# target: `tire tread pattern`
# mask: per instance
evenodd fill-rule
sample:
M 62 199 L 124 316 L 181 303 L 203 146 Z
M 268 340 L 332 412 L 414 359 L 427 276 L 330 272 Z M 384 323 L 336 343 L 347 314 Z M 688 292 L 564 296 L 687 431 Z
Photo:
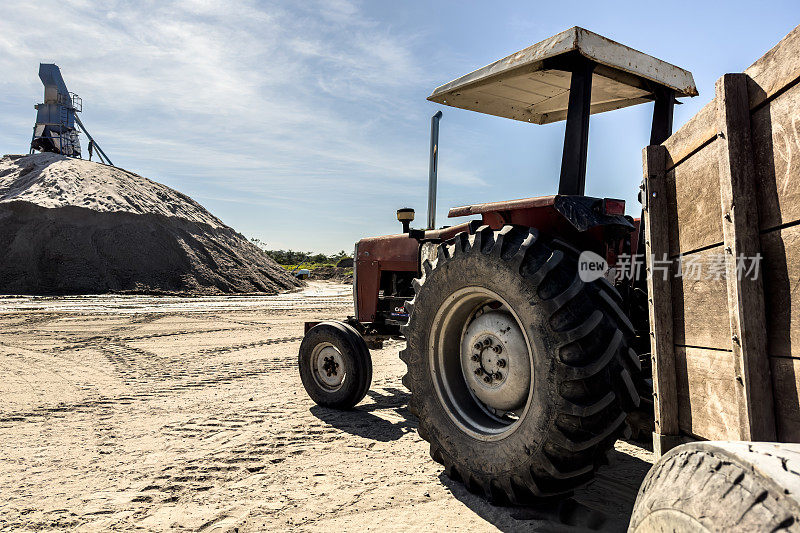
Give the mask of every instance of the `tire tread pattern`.
M 733 442 L 699 442 L 677 447 L 666 454 L 652 467 L 640 489 L 634 508 L 629 531 L 633 532 L 656 531 L 671 531 L 675 528 L 674 517 L 693 520 L 693 530 L 748 532 L 753 531 L 800 531 L 800 444 Z
M 630 372 L 636 368 L 631 365 L 627 336 L 631 330 L 630 323 L 619 305 L 621 298 L 614 287 L 604 280 L 588 283 L 581 281 L 577 273 L 577 251 L 569 245 L 542 237 L 536 229 L 506 226 L 497 232 L 484 225 L 469 233 L 461 233 L 439 246 L 434 262 L 423 265 L 422 276 L 413 282 L 415 297 L 407 303 L 410 315 L 409 323 L 401 329 L 408 339 L 412 328 L 427 327 L 415 304 L 427 280 L 436 269 L 463 256 L 479 253 L 505 262 L 528 283 L 539 287 L 542 303 L 553 317 L 578 301 L 591 303 L 595 310 L 586 317 L 575 316 L 567 325 L 553 332 L 561 338 L 560 350 L 572 346 L 572 356 L 566 360 L 555 353 L 560 398 L 556 399 L 555 421 L 540 445 L 525 448 L 529 458 L 524 468 L 501 477 L 470 469 L 461 458 L 451 456 L 436 439 L 421 397 L 421 387 L 412 376 L 411 368 L 421 355 L 410 345 L 401 351 L 400 357 L 410 369 L 402 381 L 411 392 L 409 410 L 419 418 L 420 435 L 430 442 L 431 457 L 444 466 L 445 473 L 453 479 L 463 481 L 467 488 L 493 501 L 502 500 L 516 504 L 564 496 L 591 480 L 597 467 L 606 462 L 606 453 L 618 438 L 627 433 L 626 414 L 639 401 L 630 391 Z M 605 346 L 596 346 L 599 338 L 607 339 Z

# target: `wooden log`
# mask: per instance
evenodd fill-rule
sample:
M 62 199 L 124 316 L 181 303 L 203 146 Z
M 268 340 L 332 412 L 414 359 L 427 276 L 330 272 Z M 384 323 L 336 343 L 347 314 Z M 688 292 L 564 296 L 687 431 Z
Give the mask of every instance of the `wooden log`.
M 747 84 L 747 74 L 726 74 L 716 83 L 716 95 L 720 150 L 719 178 L 723 218 L 722 223 L 727 263 L 727 278 L 729 318 L 736 374 L 738 405 L 740 418 L 739 431 L 741 440 L 771 441 L 776 438 L 771 376 L 766 346 L 766 326 L 762 277 L 739 275 L 737 259 L 760 257 L 755 169 L 753 163 Z
M 669 276 L 658 271 L 654 274 L 653 258 L 663 260 L 668 257 L 669 237 L 668 201 L 666 175 L 666 149 L 661 145 L 646 147 L 643 154 L 643 162 L 645 182 L 644 201 L 645 235 L 645 249 L 648 275 L 647 282 L 650 302 L 649 309 L 655 415 L 654 449 L 658 455 L 664 453 L 671 447 L 680 443 L 676 438 L 679 434 L 673 331 L 671 288 Z

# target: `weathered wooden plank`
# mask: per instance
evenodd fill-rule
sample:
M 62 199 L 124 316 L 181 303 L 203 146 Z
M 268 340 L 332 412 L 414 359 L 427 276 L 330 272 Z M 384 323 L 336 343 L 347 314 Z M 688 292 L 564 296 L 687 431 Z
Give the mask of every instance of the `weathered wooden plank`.
M 718 84 L 716 98 L 664 143 L 668 199 L 666 210 L 649 213 L 653 220 L 666 213 L 670 255 L 687 254 L 682 259 L 684 277 L 672 279 L 668 296 L 672 304 L 673 349 L 657 355 L 658 325 L 652 332 L 656 383 L 660 378 L 657 364 L 666 352 L 672 356 L 668 380 L 674 379 L 679 428 L 689 434 L 708 439 L 748 439 L 800 441 L 800 281 L 800 223 L 800 187 L 800 82 L 800 26 L 749 68 L 746 75 L 727 75 Z M 755 256 L 760 251 L 763 255 L 758 277 L 738 276 L 736 256 Z M 686 277 L 686 262 L 692 260 L 719 268 L 722 250 L 723 276 Z M 651 283 L 651 324 L 662 299 Z
M 715 140 L 667 173 L 669 202 L 671 207 L 668 211 L 670 227 L 670 254 L 675 255 L 722 242 L 721 212 L 719 202 L 719 143 Z
M 767 355 L 766 326 L 762 277 L 758 276 L 744 276 L 738 272 L 740 262 L 760 255 L 757 199 L 751 137 L 746 74 L 726 74 L 716 82 L 716 97 L 718 108 L 718 128 L 722 134 L 718 141 L 720 148 L 719 178 L 721 197 L 722 223 L 727 261 L 727 286 L 729 318 L 733 352 L 735 359 L 737 400 L 740 416 L 739 434 L 743 440 L 770 441 L 776 439 L 770 368 Z
M 736 400 L 734 357 L 732 352 L 691 347 L 675 347 L 675 354 L 677 398 L 681 430 L 697 437 L 712 440 L 739 440 L 739 415 Z
M 707 104 L 696 114 L 663 143 L 667 151 L 667 168 L 670 169 L 678 164 L 690 154 L 715 137 L 716 133 L 716 126 L 714 118 L 716 113 L 716 108 L 713 101 Z
M 731 350 L 731 337 L 729 328 L 720 326 L 728 324 L 727 275 L 723 246 L 719 246 L 676 258 L 673 273 L 680 267 L 682 275 L 672 277 L 673 326 L 674 344 L 685 345 Z
M 752 80 L 748 98 L 751 109 L 762 103 L 800 76 L 800 64 L 797 60 L 800 55 L 800 26 L 797 26 L 770 50 L 744 71 Z M 754 85 L 759 89 L 752 90 Z
M 800 360 L 787 358 L 770 358 L 775 404 L 776 427 L 778 440 L 782 442 L 800 442 Z
M 658 275 L 649 275 L 647 280 L 650 303 L 649 309 L 655 414 L 654 448 L 660 453 L 666 452 L 668 438 L 662 438 L 679 435 L 676 387 L 676 380 L 672 325 L 672 309 L 670 279 L 666 276 Z M 653 271 L 652 258 L 666 259 L 669 243 L 669 231 L 667 211 L 669 207 L 665 171 L 666 149 L 662 146 L 647 146 L 643 154 L 643 162 L 645 182 L 644 204 L 645 230 L 645 249 L 648 271 Z
M 771 356 L 800 357 L 800 283 L 800 225 L 771 231 L 760 236 L 762 257 L 761 274 L 763 278 L 765 305 L 767 314 L 768 352 Z
M 793 222 L 800 219 L 800 153 L 800 83 L 787 90 L 751 115 L 751 126 L 758 190 L 760 225 L 762 230 Z

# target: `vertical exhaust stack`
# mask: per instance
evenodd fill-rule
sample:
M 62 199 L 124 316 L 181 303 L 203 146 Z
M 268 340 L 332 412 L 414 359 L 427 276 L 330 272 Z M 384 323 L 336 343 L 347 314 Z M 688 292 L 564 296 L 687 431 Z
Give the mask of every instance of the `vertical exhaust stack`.
M 429 174 L 428 209 L 428 216 L 427 229 L 430 230 L 436 229 L 435 219 L 436 209 L 437 183 L 438 142 L 439 132 L 439 122 L 442 116 L 442 112 L 438 111 L 431 117 L 431 136 L 430 151 Z

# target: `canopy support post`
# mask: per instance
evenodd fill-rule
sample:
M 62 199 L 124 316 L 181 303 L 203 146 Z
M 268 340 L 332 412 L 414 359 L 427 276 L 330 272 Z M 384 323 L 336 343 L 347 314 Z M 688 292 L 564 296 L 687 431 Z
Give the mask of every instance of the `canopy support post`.
M 590 110 L 593 70 L 597 64 L 581 56 L 576 56 L 571 70 L 570 91 L 568 105 L 566 127 L 559 186 L 559 194 L 566 195 L 583 195 L 585 188 L 586 165 L 587 159 Z
M 660 88 L 655 91 L 655 98 L 650 141 L 650 145 L 659 145 L 671 136 L 673 128 L 673 117 L 675 98 L 675 91 L 667 88 Z

